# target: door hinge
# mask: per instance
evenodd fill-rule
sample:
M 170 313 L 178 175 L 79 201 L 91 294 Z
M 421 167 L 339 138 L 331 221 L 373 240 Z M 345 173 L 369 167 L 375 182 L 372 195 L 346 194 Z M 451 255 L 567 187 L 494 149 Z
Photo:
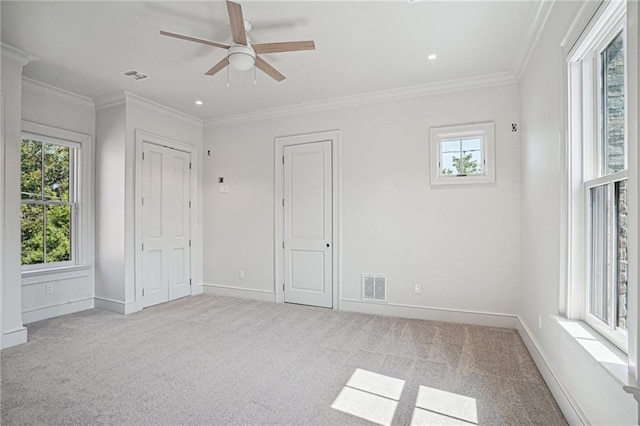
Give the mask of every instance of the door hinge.
M 192 168 L 192 164 L 193 163 L 189 162 L 189 170 L 193 169 Z
M 142 288 L 142 296 L 144 296 L 145 292 L 144 288 L 143 290 Z
M 142 160 L 144 160 L 145 154 L 146 153 L 142 152 Z
M 283 282 L 282 287 L 283 292 L 285 289 L 285 285 Z
M 285 162 L 285 158 L 286 157 L 282 156 L 282 164 L 286 163 Z
M 285 201 L 283 197 L 282 201 L 282 205 L 284 208 L 285 204 Z
M 189 240 L 189 247 L 191 247 L 191 240 Z
M 282 245 L 283 250 L 285 248 L 285 244 L 283 240 Z
M 142 243 L 142 251 L 144 251 L 144 243 Z
M 190 277 L 189 282 L 190 287 L 192 284 L 192 280 Z
M 189 208 L 191 208 L 191 201 L 189 201 L 189 205 L 188 203 Z
M 142 205 L 144 205 L 144 197 L 142 197 Z

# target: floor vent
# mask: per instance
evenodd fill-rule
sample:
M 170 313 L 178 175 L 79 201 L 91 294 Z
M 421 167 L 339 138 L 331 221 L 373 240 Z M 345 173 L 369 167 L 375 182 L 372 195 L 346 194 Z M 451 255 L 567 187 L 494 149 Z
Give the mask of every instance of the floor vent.
M 362 299 L 368 301 L 387 302 L 387 277 L 379 275 L 362 275 Z

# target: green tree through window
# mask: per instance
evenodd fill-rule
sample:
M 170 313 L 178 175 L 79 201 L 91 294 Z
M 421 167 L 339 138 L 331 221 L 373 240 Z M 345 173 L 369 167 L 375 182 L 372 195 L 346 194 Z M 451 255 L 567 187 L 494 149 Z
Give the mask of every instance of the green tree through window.
M 21 223 L 22 265 L 29 265 L 72 261 L 72 220 L 76 205 L 73 190 L 73 167 L 74 149 L 69 147 L 27 138 L 23 138 L 21 148 Z

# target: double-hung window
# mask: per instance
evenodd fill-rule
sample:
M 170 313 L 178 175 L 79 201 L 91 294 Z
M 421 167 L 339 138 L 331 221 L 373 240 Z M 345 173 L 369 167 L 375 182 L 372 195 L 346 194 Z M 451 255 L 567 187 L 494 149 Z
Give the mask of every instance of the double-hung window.
M 77 182 L 78 162 L 80 143 L 32 134 L 23 133 L 21 144 L 21 232 L 22 264 L 24 270 L 75 265 L 77 261 L 78 199 Z
M 581 309 L 583 320 L 625 352 L 628 346 L 627 325 L 628 264 L 627 245 L 627 184 L 628 174 L 626 116 L 626 75 L 624 9 L 606 10 L 603 16 L 609 17 L 595 25 L 577 47 L 573 56 L 569 58 L 571 140 L 573 180 L 570 184 L 574 206 L 572 221 L 582 226 L 573 226 L 575 234 L 572 239 L 572 255 L 574 268 L 571 275 L 579 278 L 581 287 L 572 293 L 584 297 Z

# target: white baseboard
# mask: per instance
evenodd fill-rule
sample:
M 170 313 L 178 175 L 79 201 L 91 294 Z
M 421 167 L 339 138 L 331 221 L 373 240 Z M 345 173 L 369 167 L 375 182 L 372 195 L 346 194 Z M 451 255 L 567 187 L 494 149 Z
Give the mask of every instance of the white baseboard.
M 135 301 L 128 302 L 124 302 L 106 298 L 98 297 L 94 297 L 94 306 L 95 308 L 121 314 L 129 314 L 137 311 L 136 305 Z
M 339 310 L 370 314 L 427 320 L 461 323 L 494 327 L 511 328 L 516 328 L 517 316 L 509 314 L 492 313 L 427 307 L 387 303 L 373 303 L 352 299 L 340 299 Z
M 8 331 L 3 333 L 0 340 L 0 348 L 3 349 L 18 345 L 23 344 L 27 342 L 27 329 L 23 327 L 13 330 Z
M 191 294 L 192 296 L 197 295 L 203 294 L 203 285 L 201 284 L 194 284 L 196 285 L 192 285 Z
M 90 297 L 43 306 L 23 311 L 22 317 L 24 325 L 34 322 L 54 317 L 73 313 L 94 308 L 94 301 L 93 297 Z
M 567 389 L 554 371 L 540 347 L 533 335 L 519 316 L 517 319 L 517 330 L 553 396 L 569 424 L 573 426 L 584 425 L 590 424 Z
M 275 302 L 275 293 L 271 291 L 252 289 L 237 287 L 213 284 L 209 284 L 203 283 L 203 290 L 204 294 L 222 296 L 245 298 L 270 302 Z

